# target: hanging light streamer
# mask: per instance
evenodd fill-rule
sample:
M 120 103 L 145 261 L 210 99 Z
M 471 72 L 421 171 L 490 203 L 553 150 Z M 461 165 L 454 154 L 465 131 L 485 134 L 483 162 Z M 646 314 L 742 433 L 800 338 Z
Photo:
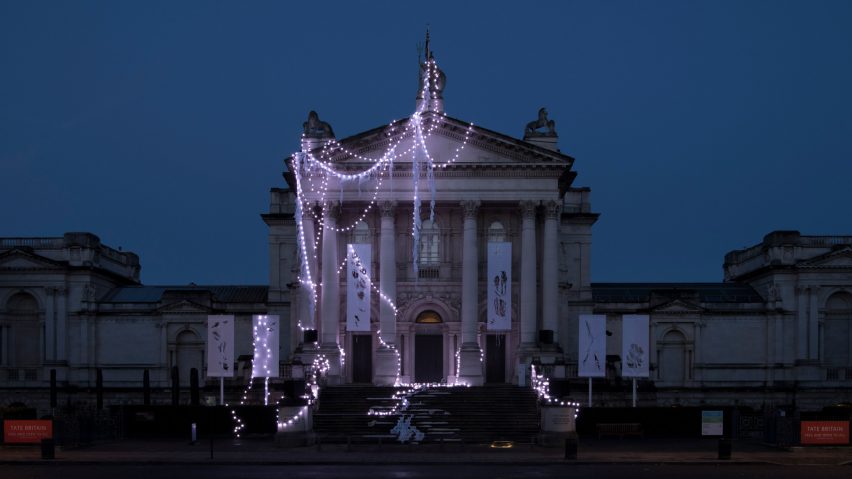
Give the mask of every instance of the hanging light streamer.
M 391 177 L 390 186 L 393 192 L 394 162 L 410 155 L 413 187 L 413 267 L 417 278 L 418 267 L 422 201 L 420 183 L 421 174 L 425 170 L 431 197 L 429 219 L 434 222 L 436 198 L 435 168 L 445 168 L 456 161 L 467 144 L 474 127 L 473 123 L 469 124 L 461 144 L 455 150 L 452 157 L 441 163 L 435 161 L 428 147 L 428 141 L 433 133 L 446 118 L 446 114 L 430 111 L 433 99 L 432 92 L 438 82 L 439 70 L 433 57 L 426 60 L 426 70 L 421 95 L 424 101 L 420 102 L 415 112 L 405 121 L 393 120 L 382 134 L 389 139 L 389 145 L 383 154 L 376 158 L 371 158 L 346 148 L 334 139 L 327 141 L 319 150 L 311 150 L 306 137 L 302 134 L 301 151 L 293 155 L 292 170 L 296 179 L 298 243 L 302 265 L 298 281 L 310 290 L 310 315 L 314 317 L 317 300 L 317 282 L 312 276 L 310 265 L 318 263 L 317 252 L 327 228 L 329 233 L 349 232 L 375 207 L 384 178 Z M 324 221 L 327 206 L 326 199 L 330 197 L 330 181 L 333 177 L 338 183 L 340 204 L 344 201 L 344 182 L 358 181 L 359 193 L 362 184 L 373 181 L 375 185 L 369 202 L 351 224 L 332 227 Z M 356 173 L 338 170 L 333 158 L 352 158 L 371 165 L 365 169 Z M 317 225 L 314 237 L 312 253 L 307 247 L 303 221 L 316 221 Z M 392 305 L 392 300 L 372 283 L 373 287 L 382 299 Z M 408 138 L 412 141 L 408 148 L 399 148 Z M 345 363 L 345 351 L 341 348 L 341 364 Z M 317 203 L 322 205 L 318 214 L 312 206 Z M 338 270 L 339 275 L 346 261 Z M 300 329 L 305 329 L 299 320 Z
M 572 407 L 575 408 L 574 418 L 577 418 L 579 412 L 580 404 L 576 402 L 560 400 L 551 396 L 549 390 L 549 384 L 550 380 L 542 373 L 537 372 L 535 365 L 531 365 L 531 384 L 532 388 L 537 394 L 539 398 L 544 404 L 552 406 Z

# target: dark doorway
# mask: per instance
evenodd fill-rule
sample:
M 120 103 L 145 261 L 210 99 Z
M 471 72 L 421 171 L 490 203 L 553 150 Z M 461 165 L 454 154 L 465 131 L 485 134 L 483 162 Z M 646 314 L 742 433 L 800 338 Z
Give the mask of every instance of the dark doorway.
M 443 378 L 443 336 L 432 334 L 415 334 L 415 359 L 414 376 L 415 382 L 425 383 L 428 382 L 441 382 Z
M 366 334 L 353 334 L 352 338 L 353 360 L 353 383 L 372 383 L 372 335 Z
M 505 383 L 505 371 L 506 350 L 505 343 L 506 339 L 506 335 L 488 334 L 486 337 L 486 383 Z

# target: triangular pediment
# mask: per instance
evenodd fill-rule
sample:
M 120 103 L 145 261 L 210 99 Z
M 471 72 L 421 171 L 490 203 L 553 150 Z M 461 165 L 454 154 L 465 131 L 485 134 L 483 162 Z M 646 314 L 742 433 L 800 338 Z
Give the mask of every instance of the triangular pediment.
M 55 270 L 62 268 L 62 263 L 41 256 L 31 252 L 19 249 L 13 249 L 0 255 L 0 269 L 21 271 L 24 270 Z
M 660 305 L 651 310 L 655 313 L 669 314 L 686 313 L 700 313 L 704 310 L 701 307 L 691 303 L 680 300 L 675 300 Z
M 535 144 L 484 128 L 464 121 L 427 111 L 422 117 L 424 128 L 423 138 L 430 155 L 437 164 L 445 163 L 451 168 L 467 165 L 535 165 L 539 166 L 551 164 L 556 167 L 569 168 L 573 163 L 573 158 L 558 151 L 553 151 Z M 395 152 L 409 152 L 399 156 L 395 163 L 411 163 L 410 150 L 419 141 L 411 125 L 412 117 L 397 122 L 391 126 L 382 126 L 342 139 L 337 143 L 340 147 L 330 151 L 319 148 L 313 151 L 315 155 L 322 155 L 329 161 L 338 165 L 367 163 L 380 157 L 396 145 Z
M 799 267 L 814 268 L 814 267 L 833 268 L 852 268 L 852 248 L 846 247 L 808 260 L 798 264 Z
M 416 182 L 405 180 L 414 178 L 417 170 L 423 182 L 432 176 L 437 184 L 435 201 L 456 201 L 465 196 L 487 201 L 506 199 L 507 188 L 528 191 L 546 197 L 554 193 L 565 194 L 577 174 L 571 170 L 574 159 L 568 155 L 459 120 L 428 111 L 419 121 L 414 116 L 391 125 L 377 128 L 340 140 L 314 140 L 307 156 L 295 155 L 287 160 L 288 167 L 298 168 L 299 176 L 327 175 L 329 170 L 334 172 L 330 181 L 317 183 L 323 188 L 340 192 L 340 201 L 361 200 L 371 193 L 379 197 L 386 196 L 407 197 L 413 194 Z M 308 200 L 321 200 L 326 194 L 315 194 L 315 188 L 301 189 Z M 290 189 L 297 190 L 295 171 L 287 171 L 284 175 Z M 396 191 L 390 196 L 381 184 L 387 180 L 391 181 Z M 458 188 L 462 177 L 465 185 L 463 191 Z M 412 126 L 420 123 L 421 129 Z
M 163 313 L 178 313 L 185 314 L 202 313 L 206 314 L 212 311 L 211 308 L 186 300 L 182 300 L 164 305 L 157 309 L 158 312 Z

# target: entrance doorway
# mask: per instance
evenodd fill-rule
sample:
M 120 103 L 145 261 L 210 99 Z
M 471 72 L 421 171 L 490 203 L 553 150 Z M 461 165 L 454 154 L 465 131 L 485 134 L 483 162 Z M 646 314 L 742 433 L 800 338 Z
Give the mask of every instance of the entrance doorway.
M 506 335 L 490 334 L 486 334 L 486 383 L 505 383 L 505 378 L 506 348 L 505 343 L 506 339 Z
M 443 378 L 443 336 L 439 334 L 415 334 L 415 359 L 414 376 L 415 382 L 423 383 L 430 382 L 441 382 Z
M 352 334 L 353 363 L 353 383 L 372 383 L 372 335 L 366 334 Z

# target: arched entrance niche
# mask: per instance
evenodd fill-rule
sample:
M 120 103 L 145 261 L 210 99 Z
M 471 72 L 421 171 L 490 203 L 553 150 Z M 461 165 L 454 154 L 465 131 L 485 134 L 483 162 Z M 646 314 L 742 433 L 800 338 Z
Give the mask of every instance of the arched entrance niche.
M 842 375 L 845 379 L 852 379 L 852 353 L 850 349 L 852 345 L 852 294 L 844 291 L 839 291 L 832 294 L 825 302 L 823 324 L 823 361 L 828 369 L 828 379 L 840 380 Z
M 14 368 L 33 368 L 40 366 L 43 358 L 42 339 L 42 333 L 43 323 L 40 318 L 40 308 L 38 302 L 34 296 L 26 292 L 21 291 L 10 296 L 5 305 L 6 315 L 6 325 L 0 324 L 0 364 L 12 366 Z M 28 369 L 23 376 L 19 375 L 17 369 L 9 371 L 9 380 L 35 380 L 36 377 L 24 377 L 32 370 Z
M 668 386 L 683 386 L 685 382 L 691 380 L 692 349 L 691 345 L 686 336 L 683 332 L 677 329 L 669 329 L 657 343 L 658 365 L 658 377 L 662 384 Z
M 415 355 L 414 364 L 414 381 L 420 383 L 430 383 L 443 382 L 446 378 L 444 371 L 444 342 L 443 319 L 435 310 L 424 310 L 417 315 L 415 322 L 414 351 Z
M 173 366 L 177 366 L 178 370 L 179 388 L 190 387 L 190 377 L 192 369 L 197 369 L 199 376 L 199 382 L 203 384 L 203 379 L 201 375 L 203 374 L 204 346 L 204 342 L 199 335 L 191 329 L 184 329 L 177 333 L 174 343 L 175 343 Z
M 458 347 L 459 342 L 457 322 L 452 320 L 457 317 L 445 304 L 432 298 L 423 298 L 409 306 L 406 316 L 407 321 L 398 325 L 398 345 L 403 359 L 402 372 L 403 379 L 415 382 L 435 382 L 450 381 L 454 371 L 454 346 Z

